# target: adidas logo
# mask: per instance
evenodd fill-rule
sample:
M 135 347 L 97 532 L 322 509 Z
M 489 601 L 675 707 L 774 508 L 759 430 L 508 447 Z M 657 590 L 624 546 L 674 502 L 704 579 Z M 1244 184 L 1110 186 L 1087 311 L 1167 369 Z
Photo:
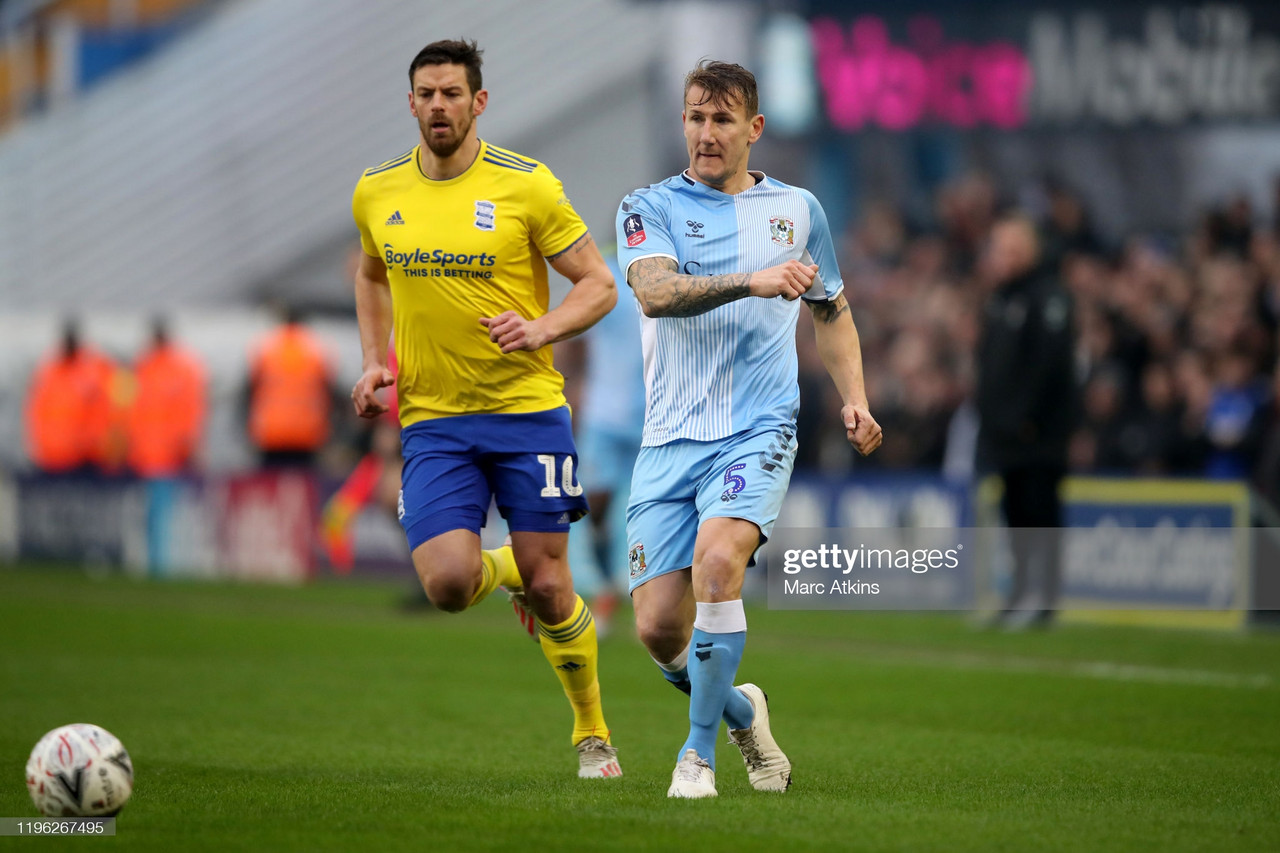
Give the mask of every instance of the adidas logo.
M 571 524 L 568 512 L 563 512 L 557 520 L 556 524 Z
M 397 209 L 386 221 L 386 225 L 402 225 L 406 223 Z

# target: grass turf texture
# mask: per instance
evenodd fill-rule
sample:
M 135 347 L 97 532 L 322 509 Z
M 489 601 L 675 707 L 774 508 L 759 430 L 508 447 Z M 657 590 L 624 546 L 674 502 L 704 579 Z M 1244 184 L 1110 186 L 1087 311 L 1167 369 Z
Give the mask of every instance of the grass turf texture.
M 754 793 L 733 747 L 720 745 L 717 801 L 668 801 L 664 792 L 686 725 L 687 700 L 663 682 L 628 629 L 601 644 L 605 706 L 626 776 L 618 780 L 577 780 L 567 703 L 537 648 L 522 635 L 504 599 L 459 616 L 398 612 L 402 587 L 328 583 L 297 589 L 86 578 L 78 572 L 0 568 L 0 817 L 35 815 L 21 778 L 28 751 L 46 730 L 74 721 L 97 722 L 123 739 L 137 766 L 136 788 L 111 840 L 0 839 L 0 848 L 108 845 L 141 850 L 765 850 L 1280 850 L 1280 637 L 1077 626 L 1019 636 L 974 630 L 960 617 L 941 615 L 749 612 L 751 630 L 740 678 L 759 682 L 771 695 L 775 733 L 793 760 L 795 784 L 786 796 Z

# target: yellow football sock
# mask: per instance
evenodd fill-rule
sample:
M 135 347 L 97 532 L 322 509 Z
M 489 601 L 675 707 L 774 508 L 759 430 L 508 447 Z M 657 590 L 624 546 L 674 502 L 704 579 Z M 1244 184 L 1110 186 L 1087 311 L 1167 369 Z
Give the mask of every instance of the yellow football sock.
M 580 596 L 575 596 L 575 607 L 569 619 L 557 625 L 548 625 L 538 620 L 539 641 L 544 654 L 560 680 L 574 712 L 574 724 L 572 742 L 576 745 L 587 737 L 596 736 L 609 742 L 609 731 L 603 716 L 598 679 L 598 654 L 596 628 L 590 611 Z
M 511 588 L 521 588 L 522 582 L 514 558 L 511 546 L 507 545 L 497 549 L 481 551 L 482 567 L 482 581 L 471 602 L 471 607 L 488 597 L 499 585 Z

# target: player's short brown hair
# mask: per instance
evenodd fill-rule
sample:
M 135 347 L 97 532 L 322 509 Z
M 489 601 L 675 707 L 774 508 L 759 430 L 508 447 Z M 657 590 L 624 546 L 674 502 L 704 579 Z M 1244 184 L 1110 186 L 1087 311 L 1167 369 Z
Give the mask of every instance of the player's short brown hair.
M 706 94 L 706 98 L 699 104 L 709 102 L 743 106 L 749 119 L 758 114 L 759 106 L 757 84 L 753 73 L 739 64 L 703 60 L 685 77 L 684 92 L 686 102 L 691 86 L 698 85 Z
M 437 40 L 427 45 L 415 56 L 409 68 L 409 79 L 412 88 L 415 73 L 420 67 L 431 65 L 457 64 L 465 67 L 467 80 L 472 96 L 483 87 L 481 70 L 483 50 L 478 49 L 477 41 L 455 40 Z

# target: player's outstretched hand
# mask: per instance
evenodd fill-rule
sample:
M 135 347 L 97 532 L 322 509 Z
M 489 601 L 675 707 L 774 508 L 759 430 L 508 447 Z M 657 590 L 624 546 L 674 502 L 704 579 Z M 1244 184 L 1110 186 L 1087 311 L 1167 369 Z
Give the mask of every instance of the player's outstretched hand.
M 513 311 L 508 310 L 494 317 L 479 319 L 480 324 L 488 329 L 490 340 L 499 345 L 503 354 L 519 350 L 534 351 L 549 343 L 548 337 L 537 320 L 528 320 Z
M 379 401 L 376 393 L 380 388 L 393 386 L 396 378 L 386 366 L 369 368 L 364 372 L 352 390 L 352 399 L 354 408 L 357 415 L 364 418 L 375 418 L 389 410 L 389 406 Z
M 796 260 L 788 260 L 782 264 L 767 268 L 752 274 L 749 287 L 751 295 L 764 298 L 780 296 L 789 301 L 793 301 L 803 295 L 811 287 L 819 267 L 815 264 L 806 265 Z
M 846 427 L 847 439 L 861 455 L 867 456 L 881 445 L 883 436 L 882 429 L 869 412 L 868 408 L 852 405 L 847 405 L 842 408 L 842 418 Z

